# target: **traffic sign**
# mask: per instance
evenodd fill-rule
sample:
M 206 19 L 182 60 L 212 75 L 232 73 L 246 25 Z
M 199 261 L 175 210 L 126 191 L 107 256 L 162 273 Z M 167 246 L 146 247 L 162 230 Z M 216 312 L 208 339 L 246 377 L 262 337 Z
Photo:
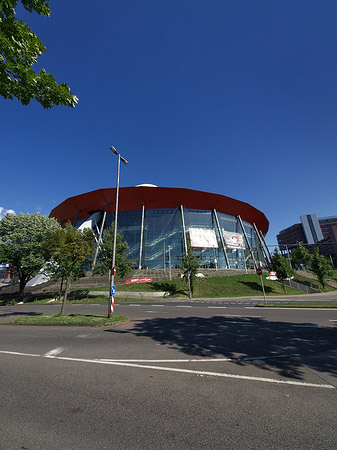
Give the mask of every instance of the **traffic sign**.
M 111 295 L 114 296 L 116 292 L 116 288 L 117 287 L 113 286 L 111 288 Z
M 260 276 L 262 275 L 262 269 L 261 268 L 257 268 L 256 270 L 256 274 Z

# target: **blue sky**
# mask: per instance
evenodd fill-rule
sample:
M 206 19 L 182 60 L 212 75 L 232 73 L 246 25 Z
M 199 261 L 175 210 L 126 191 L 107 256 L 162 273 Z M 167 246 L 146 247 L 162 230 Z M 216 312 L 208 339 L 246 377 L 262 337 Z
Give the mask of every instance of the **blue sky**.
M 52 0 L 50 19 L 18 10 L 18 17 L 29 24 L 48 49 L 35 68 L 53 73 L 58 82 L 66 81 L 80 100 L 75 109 L 60 106 L 46 111 L 36 102 L 24 107 L 17 101 L 0 99 L 1 135 L 1 178 L 0 211 L 49 214 L 52 209 L 68 197 L 96 189 L 115 186 L 117 157 L 108 150 L 113 144 L 130 163 L 121 169 L 121 187 L 149 183 L 165 187 L 182 187 L 218 193 L 247 202 L 264 212 L 270 222 L 268 245 L 276 244 L 276 233 L 298 221 L 301 214 L 315 213 L 320 217 L 337 215 L 336 201 L 337 131 L 337 2 L 333 0 L 128 0 L 119 1 Z

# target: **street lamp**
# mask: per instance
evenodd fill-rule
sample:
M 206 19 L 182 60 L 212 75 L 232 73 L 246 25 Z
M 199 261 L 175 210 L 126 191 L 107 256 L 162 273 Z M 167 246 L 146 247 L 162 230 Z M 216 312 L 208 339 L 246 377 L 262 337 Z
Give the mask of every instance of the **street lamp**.
M 115 291 L 114 284 L 115 266 L 116 250 L 117 228 L 118 209 L 119 191 L 120 162 L 121 160 L 126 165 L 128 164 L 127 160 L 121 156 L 119 152 L 111 145 L 110 150 L 118 156 L 117 178 L 116 189 L 115 217 L 114 220 L 114 234 L 113 249 L 112 262 L 110 282 L 110 289 L 109 304 L 108 317 L 110 317 L 113 312 Z

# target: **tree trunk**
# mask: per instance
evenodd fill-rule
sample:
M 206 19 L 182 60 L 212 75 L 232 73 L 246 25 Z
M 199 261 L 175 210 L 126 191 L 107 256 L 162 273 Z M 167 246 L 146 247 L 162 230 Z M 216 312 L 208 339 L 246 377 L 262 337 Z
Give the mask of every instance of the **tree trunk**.
M 62 295 L 63 283 L 64 279 L 62 276 L 61 281 L 59 295 L 59 301 L 61 301 Z
M 27 281 L 26 282 L 26 277 L 23 276 L 19 278 L 19 291 L 18 298 L 19 302 L 23 301 L 24 293 L 25 286 Z
M 191 281 L 191 275 L 189 271 L 188 274 L 188 285 L 189 287 L 188 296 L 191 300 L 192 299 L 193 293 L 193 287 Z
M 65 306 L 67 299 L 69 286 L 69 282 L 70 281 L 66 280 L 65 289 L 64 293 L 63 298 L 61 309 L 61 315 L 63 315 L 65 310 Z
M 282 281 L 283 289 L 284 289 L 284 293 L 287 294 L 285 282 L 284 284 L 284 281 Z

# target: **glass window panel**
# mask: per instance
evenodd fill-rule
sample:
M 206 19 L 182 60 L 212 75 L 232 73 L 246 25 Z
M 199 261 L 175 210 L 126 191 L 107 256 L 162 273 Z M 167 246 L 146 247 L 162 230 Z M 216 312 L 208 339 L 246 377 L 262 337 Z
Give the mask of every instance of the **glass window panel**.
M 163 209 L 159 210 L 151 209 L 145 209 L 144 237 L 143 254 L 143 268 L 169 268 L 169 258 L 170 256 L 171 268 L 179 267 L 181 264 L 181 255 L 183 251 L 181 217 L 179 209 Z
M 127 242 L 129 248 L 126 254 L 129 260 L 132 261 L 134 268 L 138 267 L 139 255 L 140 240 L 141 226 L 141 222 L 142 210 L 136 210 L 134 211 L 118 211 L 118 233 L 122 235 L 123 239 Z M 112 228 L 114 221 L 114 213 L 108 213 L 106 219 L 106 228 Z
M 124 240 L 126 241 L 129 247 L 127 254 L 128 259 L 132 261 L 134 266 L 138 268 L 139 260 L 140 242 L 141 226 L 142 210 L 136 210 L 134 211 L 124 211 L 118 213 L 118 233 L 122 235 Z

